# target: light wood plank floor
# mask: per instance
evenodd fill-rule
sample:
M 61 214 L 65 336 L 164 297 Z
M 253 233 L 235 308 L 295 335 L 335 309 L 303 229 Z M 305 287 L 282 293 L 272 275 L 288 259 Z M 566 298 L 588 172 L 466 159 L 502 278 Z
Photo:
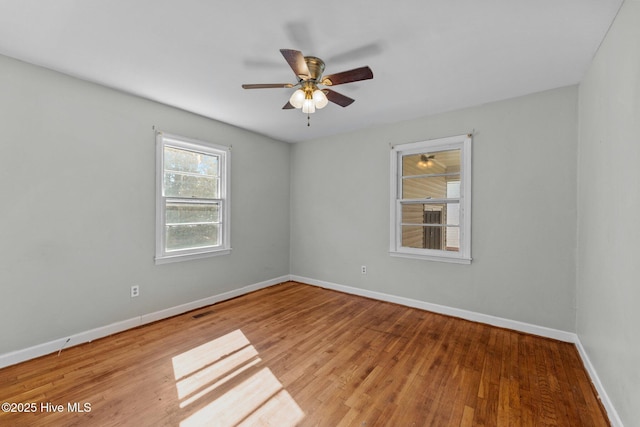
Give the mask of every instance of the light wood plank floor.
M 292 282 L 288 282 L 70 349 L 0 370 L 0 402 L 16 403 L 12 409 L 35 409 L 35 413 L 0 412 L 0 426 L 200 426 L 270 425 L 275 426 L 607 426 L 608 422 L 574 345 Z

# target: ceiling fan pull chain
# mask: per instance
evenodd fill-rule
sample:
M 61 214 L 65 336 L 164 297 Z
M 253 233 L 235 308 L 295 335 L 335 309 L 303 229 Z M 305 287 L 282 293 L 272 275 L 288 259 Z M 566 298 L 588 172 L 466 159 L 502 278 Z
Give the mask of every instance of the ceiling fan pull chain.
M 308 123 L 307 125 L 309 128 L 310 124 L 310 114 L 307 115 Z

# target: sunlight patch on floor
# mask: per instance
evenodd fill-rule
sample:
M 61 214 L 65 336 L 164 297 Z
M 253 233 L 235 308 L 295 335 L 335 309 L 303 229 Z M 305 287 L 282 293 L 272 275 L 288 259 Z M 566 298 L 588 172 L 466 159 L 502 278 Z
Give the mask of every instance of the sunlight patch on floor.
M 179 355 L 172 359 L 180 408 L 184 409 L 186 416 L 179 426 L 186 427 L 207 425 L 224 427 L 241 425 L 248 426 L 267 426 L 272 425 L 281 427 L 294 426 L 304 418 L 303 411 L 268 367 L 259 366 L 262 361 L 256 349 L 239 329 Z
M 238 329 L 221 337 L 208 342 L 172 358 L 175 379 L 179 380 L 187 375 L 191 375 L 207 366 L 212 364 L 245 347 L 250 346 L 250 343 L 244 334 Z
M 257 352 L 253 346 L 249 346 L 244 348 L 220 361 L 204 368 L 190 376 L 184 378 L 176 383 L 178 394 L 178 398 L 182 400 L 186 397 L 195 393 L 195 396 L 191 396 L 190 400 L 206 392 L 210 389 L 215 389 L 251 367 L 259 363 L 261 359 L 257 357 Z M 186 406 L 187 402 L 181 402 L 181 407 Z M 204 389 L 202 389 L 203 384 L 210 384 Z M 199 389 L 201 392 L 196 393 Z

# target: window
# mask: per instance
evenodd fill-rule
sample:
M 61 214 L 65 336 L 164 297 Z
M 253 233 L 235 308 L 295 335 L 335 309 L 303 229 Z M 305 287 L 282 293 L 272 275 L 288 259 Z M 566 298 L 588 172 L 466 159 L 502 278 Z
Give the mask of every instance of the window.
M 395 146 L 391 151 L 390 254 L 395 256 L 461 263 L 471 263 L 470 237 L 471 233 L 471 135 L 456 136 Z
M 229 176 L 230 148 L 162 133 L 157 133 L 157 189 L 156 200 L 157 204 L 156 233 L 156 264 L 230 253 L 229 226 Z

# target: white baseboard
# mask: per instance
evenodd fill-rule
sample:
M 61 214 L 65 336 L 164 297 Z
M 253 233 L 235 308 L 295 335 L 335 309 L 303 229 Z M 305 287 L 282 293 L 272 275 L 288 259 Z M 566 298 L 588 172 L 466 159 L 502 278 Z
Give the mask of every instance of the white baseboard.
M 580 356 L 593 384 L 594 384 L 600 399 L 607 413 L 610 422 L 613 427 L 624 427 L 621 419 L 609 397 L 593 365 L 590 360 L 586 351 L 578 337 L 575 343 Z
M 271 280 L 261 282 L 223 293 L 163 310 L 140 316 L 141 321 L 141 325 L 153 322 L 187 312 L 195 309 L 214 304 L 218 302 L 230 299 L 264 288 L 280 283 L 285 282 L 290 280 L 289 275 L 285 275 Z
M 0 369 L 12 365 L 36 358 L 45 355 L 61 351 L 63 349 L 104 337 L 129 329 L 139 326 L 139 318 L 129 319 L 86 331 L 63 338 L 61 338 L 44 343 L 0 355 Z
M 490 325 L 554 339 L 561 341 L 574 343 L 577 339 L 577 335 L 573 333 L 531 324 L 470 311 L 398 296 L 322 281 L 309 278 L 292 275 L 291 280 L 309 284 L 346 293 L 362 296 L 378 300 L 390 302 L 410 307 L 421 309 Z
M 288 275 L 250 285 L 237 289 L 188 303 L 151 313 L 145 314 L 139 316 L 61 338 L 27 348 L 3 354 L 0 354 L 0 368 L 9 366 L 52 353 L 58 352 L 62 349 L 88 342 L 149 323 L 160 320 L 229 299 L 283 282 L 290 280 Z

